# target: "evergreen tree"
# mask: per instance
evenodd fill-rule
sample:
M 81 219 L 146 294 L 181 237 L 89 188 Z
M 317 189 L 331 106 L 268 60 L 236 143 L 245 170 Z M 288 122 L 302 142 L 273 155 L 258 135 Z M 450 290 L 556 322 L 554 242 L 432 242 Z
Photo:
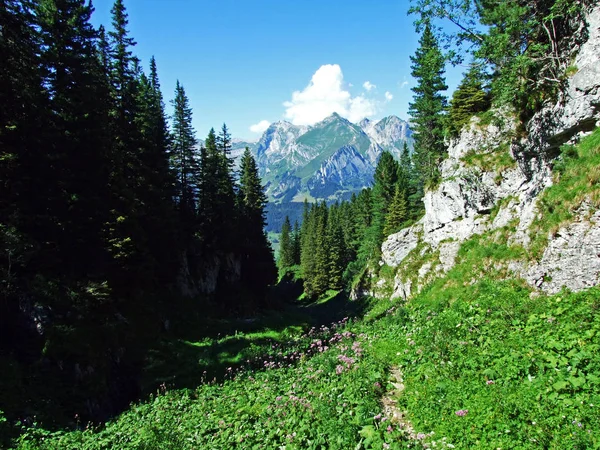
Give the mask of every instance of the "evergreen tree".
M 415 134 L 414 153 L 416 168 L 425 185 L 436 182 L 438 175 L 438 165 L 442 160 L 446 151 L 444 143 L 444 116 L 447 100 L 441 93 L 447 89 L 443 76 L 444 72 L 445 61 L 430 25 L 426 22 L 415 56 L 411 56 L 411 74 L 417 81 L 417 85 L 412 89 L 414 93 L 414 100 L 409 106 L 409 113 L 412 119 L 412 127 Z
M 185 228 L 189 228 L 194 217 L 197 203 L 198 190 L 202 191 L 199 185 L 198 175 L 201 170 L 199 166 L 195 152 L 197 142 L 192 124 L 192 111 L 183 86 L 177 81 L 175 93 L 175 97 L 172 102 L 173 107 L 170 164 L 175 177 L 175 197 Z
M 294 226 L 292 237 L 292 245 L 293 265 L 300 265 L 301 251 L 301 232 L 300 225 L 296 219 Z
M 3 262 L 0 266 L 0 352 L 17 353 L 20 342 L 17 318 L 19 311 L 19 298 L 22 298 L 28 274 L 36 274 L 43 263 L 37 256 L 41 247 L 47 242 L 45 226 L 48 222 L 45 193 L 45 176 L 51 153 L 45 145 L 44 133 L 48 118 L 45 113 L 48 100 L 43 90 L 39 56 L 39 39 L 33 14 L 33 3 L 29 1 L 5 0 L 0 7 L 0 60 L 2 64 L 0 76 L 0 258 Z
M 372 220 L 364 235 L 360 252 L 366 261 L 374 262 L 379 258 L 380 252 L 380 247 L 384 238 L 384 229 L 387 212 L 393 198 L 398 180 L 398 164 L 389 152 L 383 152 L 377 165 L 374 176 L 374 183 L 372 195 Z
M 106 207 L 109 157 L 107 128 L 109 100 L 103 73 L 96 51 L 96 32 L 90 23 L 93 8 L 82 0 L 41 0 L 37 6 L 42 42 L 42 60 L 45 86 L 50 96 L 51 130 L 47 137 L 47 143 L 52 149 L 52 162 L 47 168 L 45 189 L 48 210 L 53 217 L 51 227 L 58 260 L 48 261 L 64 274 L 88 276 L 104 269 L 96 266 L 104 260 L 102 229 L 108 217 Z
M 328 278 L 328 288 L 339 291 L 342 287 L 342 278 L 345 267 L 345 245 L 340 214 L 340 207 L 334 204 L 330 209 L 328 216 L 327 228 L 326 232 L 327 236 L 327 247 L 329 259 L 327 268 Z
M 452 136 L 456 137 L 474 114 L 487 110 L 490 106 L 489 96 L 484 89 L 484 75 L 480 65 L 474 63 L 464 76 L 463 79 L 453 94 L 450 104 L 448 116 L 448 126 L 449 132 Z
M 122 0 L 116 0 L 111 10 L 112 18 L 112 29 L 109 33 L 110 74 L 109 75 L 112 104 L 110 127 L 111 138 L 109 186 L 111 193 L 110 204 L 110 217 L 107 222 L 106 237 L 113 263 L 111 273 L 112 284 L 119 289 L 123 295 L 128 296 L 142 285 L 149 281 L 149 255 L 148 242 L 150 238 L 141 219 L 144 215 L 141 197 L 145 182 L 143 175 L 143 164 L 140 159 L 143 143 L 137 124 L 139 113 L 139 60 L 133 55 L 132 48 L 135 44 L 127 29 L 128 17 Z
M 324 201 L 315 207 L 315 215 L 313 233 L 313 238 L 316 244 L 314 259 L 315 263 L 311 283 L 312 295 L 320 295 L 324 293 L 329 286 L 329 273 L 330 251 L 329 240 L 327 235 L 328 209 Z
M 403 223 L 407 218 L 407 209 L 406 192 L 397 184 L 395 193 L 387 214 L 383 231 L 384 236 L 388 236 L 398 231 Z
M 106 82 L 109 82 L 109 79 L 111 71 L 111 67 L 110 46 L 106 33 L 105 27 L 101 24 L 98 30 L 97 52 L 103 75 L 106 77 Z
M 125 127 L 131 124 L 135 110 L 132 106 L 135 105 L 134 97 L 135 93 L 136 66 L 139 60 L 133 54 L 131 48 L 136 45 L 135 40 L 129 36 L 129 32 L 127 28 L 128 23 L 128 15 L 124 5 L 123 0 L 116 0 L 111 10 L 113 30 L 109 32 L 111 43 L 110 51 L 112 75 L 111 79 L 113 85 L 116 105 L 117 127 Z
M 219 213 L 225 233 L 232 237 L 227 241 L 231 243 L 230 250 L 238 246 L 235 239 L 239 234 L 239 227 L 235 224 L 239 224 L 239 216 L 237 207 L 236 188 L 233 170 L 234 164 L 233 160 L 230 156 L 231 144 L 231 138 L 227 126 L 223 124 L 220 134 L 215 137 L 215 146 L 207 144 L 207 148 L 210 152 L 214 147 L 214 157 L 217 170 L 215 179 L 219 204 Z M 213 134 L 215 130 L 210 130 Z M 262 213 L 264 215 L 264 205 Z
M 294 265 L 294 259 L 293 236 L 291 232 L 291 224 L 288 216 L 286 216 L 283 224 L 281 229 L 279 253 L 279 262 L 278 260 L 280 271 L 290 267 Z
M 201 154 L 201 162 L 199 182 L 200 199 L 199 212 L 201 235 L 204 242 L 205 249 L 218 252 L 228 252 L 233 250 L 237 247 L 236 238 L 236 225 L 239 215 L 236 209 L 236 197 L 233 180 L 233 176 L 229 168 L 229 163 L 228 159 L 219 148 L 215 131 L 211 129 L 205 141 L 205 148 Z M 238 199 L 238 205 L 245 205 L 244 195 L 252 195 L 261 190 L 260 179 L 257 186 L 256 191 L 241 193 L 241 199 Z M 251 172 L 241 174 L 241 184 L 254 182 Z M 252 209 L 253 214 L 260 209 L 261 218 L 254 218 L 254 223 L 264 222 L 262 206 L 257 209 Z M 242 207 L 245 214 L 249 211 L 246 207 Z
M 229 169 L 231 170 L 233 166 L 233 162 L 230 157 L 231 150 L 232 146 L 232 141 L 230 133 L 228 128 L 225 123 L 224 123 L 216 139 L 217 147 L 227 161 L 229 165 Z
M 301 231 L 301 265 L 304 282 L 304 291 L 307 295 L 312 296 L 316 293 L 313 281 L 317 271 L 316 261 L 318 226 L 318 217 L 316 204 L 309 207 L 305 200 L 304 206 L 303 219 Z
M 147 243 L 150 254 L 153 260 L 153 272 L 152 281 L 157 282 L 166 282 L 174 278 L 177 267 L 177 247 L 174 243 L 176 235 L 175 230 L 173 201 L 174 195 L 174 179 L 169 166 L 170 139 L 168 126 L 154 58 L 150 62 L 150 76 L 141 75 L 138 92 L 138 113 L 136 117 L 136 125 L 140 132 L 141 146 L 139 154 L 141 171 L 140 175 L 143 180 L 143 188 L 139 192 L 137 196 L 141 203 L 139 218 L 144 227 L 146 235 L 151 236 Z
M 242 245 L 242 278 L 245 284 L 250 287 L 252 292 L 259 294 L 264 292 L 267 286 L 275 282 L 277 277 L 277 271 L 272 252 L 264 227 L 266 222 L 265 215 L 265 208 L 267 204 L 267 198 L 263 188 L 256 163 L 247 147 L 240 162 L 240 172 L 239 191 L 241 210 L 241 220 L 244 224 L 244 229 Z
M 409 151 L 408 144 L 404 142 L 403 150 L 401 155 L 399 167 L 399 180 L 404 180 L 401 185 L 405 190 L 407 207 L 407 218 L 416 219 L 422 214 L 423 208 L 422 198 L 423 196 L 423 184 L 415 169 L 412 156 Z
M 557 95 L 564 86 L 565 74 L 572 61 L 573 53 L 585 37 L 579 28 L 584 21 L 586 8 L 594 4 L 596 0 L 540 0 L 500 1 L 484 0 L 475 2 L 466 0 L 413 0 L 415 4 L 409 12 L 420 14 L 422 23 L 437 18 L 448 20 L 458 27 L 452 32 L 444 31 L 444 44 L 459 45 L 452 51 L 457 55 L 472 54 L 479 60 L 485 63 L 492 73 L 491 90 L 494 102 L 499 105 L 511 105 L 524 121 L 548 99 Z M 470 48 L 465 52 L 464 44 Z

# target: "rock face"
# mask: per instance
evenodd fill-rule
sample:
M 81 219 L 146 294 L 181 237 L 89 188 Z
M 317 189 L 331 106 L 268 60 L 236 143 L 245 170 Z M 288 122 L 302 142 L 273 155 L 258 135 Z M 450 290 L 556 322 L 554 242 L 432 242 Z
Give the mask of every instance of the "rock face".
M 552 293 L 558 292 L 564 287 L 577 291 L 598 285 L 600 281 L 600 211 L 598 211 L 588 220 L 577 222 L 559 231 L 550 242 L 539 262 L 527 268 L 521 269 L 521 274 L 530 284 L 541 288 L 545 291 Z
M 316 198 L 326 198 L 338 192 L 346 190 L 358 190 L 367 185 L 372 181 L 374 173 L 374 167 L 366 157 L 360 154 L 358 150 L 353 146 L 343 146 L 330 157 L 326 160 L 322 162 L 318 170 L 307 182 L 307 186 L 312 196 Z
M 212 260 L 206 261 L 202 266 L 198 266 L 193 255 L 182 255 L 181 261 L 181 268 L 177 285 L 179 291 L 183 296 L 192 298 L 202 294 L 214 294 L 218 289 L 220 280 L 228 284 L 234 284 L 240 282 L 241 278 L 241 256 L 230 253 L 226 254 L 213 255 Z
M 552 159 L 557 156 L 559 147 L 566 142 L 575 142 L 600 124 L 600 8 L 596 7 L 587 15 L 588 39 L 580 48 L 575 61 L 578 72 L 570 78 L 568 87 L 557 103 L 545 107 L 528 122 L 526 138 L 518 138 L 514 124 L 509 120 L 484 126 L 475 117 L 457 140 L 450 143 L 447 158 L 441 166 L 441 182 L 437 189 L 426 193 L 424 198 L 425 215 L 417 224 L 388 237 L 382 247 L 382 264 L 398 268 L 393 287 L 393 297 L 407 298 L 432 279 L 450 270 L 454 265 L 461 243 L 475 235 L 513 225 L 515 230 L 508 238 L 509 242 L 527 247 L 530 242 L 529 228 L 537 216 L 536 205 L 541 192 L 552 184 Z M 598 284 L 600 280 L 600 212 L 582 211 L 573 223 L 549 237 L 548 246 L 539 260 L 533 263 L 512 262 L 509 269 L 532 285 L 544 291 L 554 293 L 564 287 L 574 290 L 579 290 Z M 415 262 L 419 268 L 414 272 Z M 508 116 L 499 112 L 499 117 Z
M 409 145 L 412 141 L 412 132 L 409 127 L 407 122 L 403 121 L 395 116 L 389 116 L 375 122 L 365 119 L 358 124 L 374 143 L 378 144 L 382 149 L 388 151 L 397 157 L 400 157 L 405 142 Z

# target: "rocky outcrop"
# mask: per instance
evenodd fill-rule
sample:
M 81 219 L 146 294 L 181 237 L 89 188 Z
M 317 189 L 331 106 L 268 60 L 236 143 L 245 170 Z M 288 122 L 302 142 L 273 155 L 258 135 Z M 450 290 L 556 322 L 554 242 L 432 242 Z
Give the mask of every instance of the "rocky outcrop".
M 596 7 L 587 15 L 587 30 L 581 34 L 587 33 L 588 37 L 586 41 L 581 47 L 575 58 L 573 65 L 574 73 L 569 80 L 568 86 L 559 102 L 544 109 L 528 127 L 529 139 L 529 148 L 525 147 L 524 150 L 539 153 L 544 151 L 553 153 L 561 145 L 583 132 L 589 131 L 598 126 L 598 121 L 600 110 L 600 66 L 598 58 L 600 51 L 600 8 Z
M 516 267 L 514 271 L 526 279 L 528 283 L 550 293 L 557 293 L 564 287 L 574 291 L 578 291 L 598 285 L 600 281 L 600 211 L 598 211 L 588 220 L 581 220 L 562 229 L 551 239 L 539 262 L 529 266 Z
M 393 235 L 394 239 L 389 238 L 382 244 L 382 257 L 385 264 L 394 267 L 398 266 L 406 257 L 410 252 L 416 248 L 422 234 L 422 224 L 418 224 L 412 227 L 404 229 Z
M 552 162 L 562 144 L 576 141 L 600 124 L 600 6 L 588 13 L 588 39 L 580 48 L 574 63 L 578 70 L 569 80 L 568 86 L 558 101 L 545 107 L 528 122 L 524 138 L 519 136 L 514 123 L 506 112 L 497 112 L 502 122 L 484 125 L 475 117 L 458 139 L 450 143 L 447 158 L 441 165 L 441 182 L 437 189 L 427 192 L 424 198 L 425 215 L 417 224 L 388 237 L 382 248 L 382 264 L 397 268 L 392 297 L 407 298 L 432 279 L 449 271 L 454 265 L 461 243 L 475 235 L 511 226 L 509 242 L 527 247 L 530 242 L 530 226 L 537 218 L 537 202 L 542 191 L 552 184 Z M 539 260 L 534 262 L 510 262 L 509 269 L 535 287 L 548 292 L 556 292 L 565 287 L 576 291 L 598 284 L 600 273 L 600 215 L 582 211 L 571 224 L 549 237 L 548 246 Z
M 232 284 L 239 283 L 241 279 L 241 256 L 230 253 L 228 254 L 214 255 L 212 259 L 205 261 L 199 266 L 194 255 L 183 254 L 178 280 L 178 290 L 183 296 L 192 298 L 202 294 L 214 294 L 218 289 L 220 280 L 227 284 Z

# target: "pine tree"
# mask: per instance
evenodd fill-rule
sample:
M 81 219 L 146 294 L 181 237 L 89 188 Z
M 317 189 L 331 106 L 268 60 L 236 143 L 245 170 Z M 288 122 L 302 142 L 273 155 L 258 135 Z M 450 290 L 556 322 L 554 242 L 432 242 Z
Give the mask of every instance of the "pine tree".
M 327 240 L 328 260 L 327 268 L 328 280 L 328 285 L 329 289 L 338 290 L 342 289 L 342 278 L 345 267 L 345 245 L 340 215 L 340 208 L 337 204 L 330 207 L 328 218 L 326 233 Z
M 415 169 L 412 156 L 409 151 L 408 144 L 404 142 L 403 150 L 401 155 L 399 167 L 399 181 L 402 181 L 401 187 L 405 189 L 406 194 L 407 212 L 407 218 L 416 219 L 422 214 L 423 208 L 422 198 L 423 196 L 423 184 Z
M 489 96 L 484 89 L 484 74 L 479 64 L 473 64 L 466 74 L 464 75 L 463 79 L 453 94 L 450 104 L 448 116 L 448 128 L 451 135 L 456 137 L 474 114 L 487 110 L 490 106 Z
M 103 72 L 96 51 L 96 32 L 90 22 L 93 8 L 82 0 L 43 0 L 38 3 L 37 11 L 42 39 L 42 61 L 44 73 L 44 84 L 49 92 L 52 130 L 47 137 L 47 142 L 52 148 L 52 162 L 48 167 L 45 191 L 49 201 L 48 207 L 54 217 L 54 244 L 59 251 L 57 255 L 61 272 L 84 277 L 104 269 L 96 266 L 104 259 L 102 230 L 108 216 L 106 205 L 109 161 L 107 128 L 109 99 Z
M 236 205 L 243 205 L 244 201 L 236 198 L 233 180 L 233 175 L 230 170 L 228 159 L 218 147 L 217 138 L 214 129 L 211 129 L 205 141 L 205 146 L 201 153 L 201 160 L 199 182 L 199 220 L 200 232 L 205 250 L 213 252 L 229 252 L 234 250 L 238 245 L 236 232 L 239 214 Z M 252 181 L 246 178 L 250 173 L 242 173 L 243 183 Z M 258 190 L 262 189 L 258 179 Z M 264 220 L 261 216 L 256 222 Z M 247 193 L 243 195 L 254 195 Z
M 391 203 L 387 214 L 383 231 L 384 236 L 388 236 L 398 231 L 403 223 L 407 218 L 407 209 L 406 192 L 401 186 L 397 185 L 393 199 Z
M 414 101 L 409 106 L 409 114 L 411 115 L 415 141 L 414 146 L 414 156 L 416 168 L 425 185 L 436 182 L 438 175 L 438 165 L 442 160 L 446 151 L 444 143 L 444 116 L 447 100 L 441 93 L 447 89 L 443 76 L 444 72 L 445 61 L 430 25 L 426 22 L 415 56 L 411 56 L 411 74 L 417 81 L 417 85 L 412 89 L 414 93 Z
M 313 296 L 316 292 L 313 281 L 317 271 L 316 259 L 318 228 L 318 221 L 317 206 L 313 204 L 310 208 L 305 200 L 304 206 L 302 227 L 301 230 L 301 265 L 304 282 L 304 292 L 309 296 Z
M 323 202 L 315 207 L 315 215 L 313 233 L 313 238 L 315 242 L 314 266 L 314 270 L 312 274 L 311 281 L 312 295 L 318 296 L 324 293 L 327 289 L 329 285 L 329 244 L 326 231 L 327 230 L 328 212 L 327 205 Z
M 183 86 L 177 81 L 175 93 L 175 97 L 172 102 L 173 107 L 170 164 L 175 177 L 175 198 L 184 224 L 184 228 L 188 229 L 195 216 L 195 212 L 200 188 L 198 177 L 201 170 L 195 152 L 197 142 L 192 124 L 192 111 Z
M 301 255 L 301 232 L 300 225 L 296 219 L 294 226 L 292 237 L 292 245 L 293 265 L 300 265 Z
M 387 212 L 393 198 L 398 180 L 398 164 L 389 152 L 383 152 L 377 165 L 374 176 L 374 184 L 372 194 L 372 220 L 365 232 L 360 252 L 367 261 L 375 262 L 379 258 L 380 252 L 380 247 L 384 238 L 384 229 Z
M 19 298 L 23 296 L 27 273 L 39 274 L 40 267 L 47 265 L 39 255 L 49 243 L 46 225 L 52 226 L 51 217 L 47 216 L 47 200 L 45 196 L 45 180 L 51 153 L 45 143 L 46 124 L 50 121 L 46 114 L 48 99 L 42 87 L 42 75 L 40 71 L 39 40 L 35 19 L 32 13 L 34 3 L 24 0 L 6 0 L 0 8 L 0 60 L 2 64 L 0 75 L 0 258 L 4 262 L 0 266 L 0 353 L 4 350 L 12 354 L 19 340 L 14 338 L 18 325 L 16 318 L 19 313 Z
M 242 255 L 242 280 L 253 292 L 260 295 L 265 292 L 267 286 L 275 282 L 277 277 L 277 269 L 273 257 L 273 253 L 264 228 L 266 222 L 265 215 L 265 208 L 267 204 L 267 198 L 262 185 L 255 159 L 251 155 L 250 150 L 246 148 L 240 163 L 239 195 L 241 208 L 241 221 L 244 225 L 243 241 L 241 245 Z
M 288 216 L 286 216 L 282 227 L 279 241 L 280 245 L 279 250 L 279 259 L 278 261 L 280 270 L 284 270 L 294 265 L 294 259 L 293 236 L 291 232 L 291 224 Z
M 219 134 L 216 139 L 217 147 L 229 163 L 231 161 L 230 170 L 233 165 L 233 163 L 230 158 L 230 156 L 232 145 L 232 141 L 230 133 L 228 128 L 224 122 L 221 129 Z
M 153 282 L 168 282 L 174 278 L 177 267 L 177 245 L 175 245 L 176 229 L 174 217 L 173 199 L 175 195 L 174 186 L 174 178 L 169 165 L 170 141 L 169 132 L 155 60 L 151 57 L 149 78 L 144 73 L 140 77 L 138 96 L 138 113 L 136 117 L 136 124 L 140 132 L 141 146 L 139 154 L 141 174 L 144 189 L 140 190 L 137 196 L 141 202 L 139 218 L 147 235 L 152 237 L 147 243 L 152 260 Z
M 111 43 L 110 51 L 111 57 L 112 80 L 117 108 L 117 125 L 124 127 L 129 123 L 130 125 L 134 112 L 131 106 L 135 104 L 133 98 L 135 92 L 134 87 L 136 75 L 135 67 L 138 62 L 131 49 L 137 44 L 134 39 L 130 37 L 127 29 L 128 21 L 128 16 L 122 0 L 116 0 L 111 10 L 113 30 L 109 32 Z
M 142 220 L 144 213 L 141 199 L 145 181 L 143 163 L 140 159 L 143 142 L 137 122 L 140 113 L 139 96 L 139 60 L 133 55 L 132 48 L 135 44 L 127 29 L 128 17 L 122 0 L 116 0 L 111 10 L 112 18 L 112 29 L 109 33 L 110 72 L 109 76 L 112 105 L 110 125 L 111 138 L 109 185 L 111 193 L 110 204 L 110 215 L 106 229 L 106 239 L 113 263 L 111 273 L 112 284 L 125 296 L 129 296 L 140 286 L 148 283 L 151 275 L 148 265 L 150 259 L 148 243 L 150 238 Z

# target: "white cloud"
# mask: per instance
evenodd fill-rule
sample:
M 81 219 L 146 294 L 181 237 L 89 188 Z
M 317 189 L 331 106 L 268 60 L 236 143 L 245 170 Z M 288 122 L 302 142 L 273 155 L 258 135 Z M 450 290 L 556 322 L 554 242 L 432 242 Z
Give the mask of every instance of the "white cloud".
M 313 75 L 309 84 L 301 91 L 293 92 L 291 100 L 284 103 L 286 108 L 285 117 L 296 125 L 312 125 L 322 120 L 335 112 L 353 122 L 357 122 L 366 117 L 376 115 L 378 103 L 361 95 L 354 97 L 344 88 L 343 74 L 340 66 L 336 64 L 328 64 L 320 67 Z
M 406 81 L 404 81 L 400 83 L 400 87 L 401 89 L 405 87 L 409 84 L 409 82 L 405 80 Z
M 350 99 L 349 103 L 349 107 L 346 115 L 344 115 L 350 122 L 356 123 L 365 118 L 373 116 L 377 113 L 377 103 L 361 95 L 358 96 Z
M 250 126 L 249 128 L 251 132 L 256 133 L 262 133 L 267 130 L 270 125 L 270 122 L 266 120 L 263 120 L 258 123 Z
M 385 98 L 387 102 L 391 101 L 394 98 L 392 94 L 388 91 L 386 91 L 385 94 Z
M 370 91 L 375 88 L 376 88 L 376 85 L 372 84 L 370 81 L 365 81 L 363 84 L 364 89 L 368 90 L 366 91 Z

